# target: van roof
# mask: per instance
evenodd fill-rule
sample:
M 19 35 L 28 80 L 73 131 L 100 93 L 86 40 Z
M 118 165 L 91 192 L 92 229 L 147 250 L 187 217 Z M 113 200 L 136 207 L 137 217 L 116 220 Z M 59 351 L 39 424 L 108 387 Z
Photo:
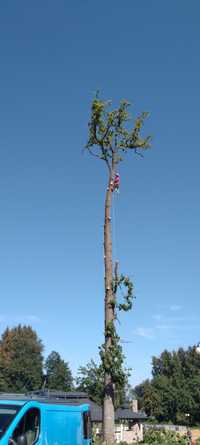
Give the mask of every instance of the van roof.
M 50 397 L 33 394 L 20 394 L 4 393 L 0 393 L 0 404 L 4 404 L 9 402 L 9 404 L 22 405 L 22 406 L 28 402 L 36 402 L 44 404 L 56 405 L 75 406 L 86 406 L 86 404 L 77 400 L 72 401 L 74 402 L 69 402 L 69 400 L 63 398 L 58 396 L 48 396 Z

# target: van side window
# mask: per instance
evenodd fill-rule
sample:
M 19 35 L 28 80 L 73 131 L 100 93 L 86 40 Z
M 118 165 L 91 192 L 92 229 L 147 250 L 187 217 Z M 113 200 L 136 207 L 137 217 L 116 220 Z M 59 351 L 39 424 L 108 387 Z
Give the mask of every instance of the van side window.
M 1 404 L 0 405 L 0 440 L 4 434 L 9 426 L 12 422 L 21 408 L 21 406 L 19 405 Z
M 18 442 L 19 437 L 23 435 L 26 435 L 27 445 L 33 445 L 37 440 L 39 436 L 40 428 L 40 413 L 39 409 L 35 408 L 32 408 L 27 411 L 18 424 L 13 433 L 12 439 L 16 442 Z
M 91 438 L 91 421 L 90 412 L 87 411 L 83 413 L 83 429 L 84 439 L 88 439 Z

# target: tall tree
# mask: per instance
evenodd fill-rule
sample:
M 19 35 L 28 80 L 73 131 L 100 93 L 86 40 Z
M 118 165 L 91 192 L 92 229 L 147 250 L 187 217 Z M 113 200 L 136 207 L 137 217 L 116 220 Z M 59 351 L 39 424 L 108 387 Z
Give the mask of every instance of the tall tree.
M 89 123 L 89 139 L 86 147 L 90 154 L 104 161 L 107 168 L 108 178 L 105 200 L 104 233 L 104 257 L 105 279 L 105 341 L 100 351 L 104 373 L 104 393 L 103 416 L 103 430 L 104 442 L 109 443 L 114 443 L 114 391 L 116 383 L 126 378 L 122 367 L 123 363 L 123 355 L 119 337 L 116 332 L 115 321 L 117 317 L 117 309 L 126 311 L 132 308 L 133 289 L 133 285 L 127 276 L 118 274 L 118 261 L 113 265 L 112 248 L 111 225 L 111 217 L 112 195 L 114 191 L 119 185 L 119 179 L 117 168 L 119 162 L 123 160 L 123 155 L 131 151 L 135 153 L 140 154 L 149 147 L 150 137 L 142 138 L 140 134 L 144 121 L 148 114 L 144 112 L 136 119 L 134 124 L 128 131 L 127 124 L 130 118 L 128 110 L 130 104 L 126 100 L 122 100 L 118 108 L 110 111 L 110 107 L 111 103 L 100 99 L 97 94 L 92 103 L 91 110 L 91 115 Z M 117 291 L 124 285 L 127 291 L 124 303 L 118 303 L 117 298 Z
M 47 380 L 47 385 L 48 389 L 60 390 L 65 391 L 71 391 L 73 388 L 73 379 L 71 371 L 69 367 L 68 363 L 63 360 L 58 352 L 54 351 L 52 351 L 49 355 L 46 360 L 45 365 Z
M 7 328 L 4 332 L 0 341 L 0 360 L 1 390 L 4 391 L 9 391 L 24 392 L 40 388 L 42 383 L 43 365 L 43 354 L 42 356 L 43 346 L 41 341 L 38 337 L 35 331 L 29 326 L 22 326 L 20 325 L 12 329 Z

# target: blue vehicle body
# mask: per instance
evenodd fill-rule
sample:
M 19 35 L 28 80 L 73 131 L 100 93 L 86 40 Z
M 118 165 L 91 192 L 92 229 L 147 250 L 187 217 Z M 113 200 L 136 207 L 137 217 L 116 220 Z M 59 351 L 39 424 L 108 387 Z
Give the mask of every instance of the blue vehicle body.
M 12 400 L 5 398 L 0 400 L 0 445 L 91 445 L 91 439 L 90 416 L 88 405 L 69 405 L 63 401 L 52 400 L 22 399 L 17 398 Z

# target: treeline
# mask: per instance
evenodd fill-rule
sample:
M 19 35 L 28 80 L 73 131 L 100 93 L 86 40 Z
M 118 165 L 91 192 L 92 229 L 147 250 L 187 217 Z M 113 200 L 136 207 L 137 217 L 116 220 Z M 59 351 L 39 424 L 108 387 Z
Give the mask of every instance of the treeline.
M 68 363 L 56 351 L 52 351 L 46 359 L 44 359 L 44 345 L 31 326 L 19 326 L 12 328 L 7 328 L 2 335 L 0 341 L 0 392 L 27 392 L 42 388 L 59 390 L 68 391 L 79 390 L 87 393 L 97 404 L 102 404 L 104 374 L 102 366 L 97 364 L 92 360 L 84 366 L 79 367 L 78 376 L 74 377 Z M 144 409 L 147 415 L 154 418 L 160 422 L 171 422 L 179 424 L 195 424 L 200 423 L 200 356 L 197 352 L 195 347 L 191 347 L 186 350 L 181 348 L 176 351 L 170 352 L 166 350 L 158 357 L 152 357 L 152 379 L 146 381 L 132 389 L 129 385 L 117 387 L 115 405 L 118 406 L 137 396 L 140 409 Z
M 38 389 L 41 389 L 44 384 L 50 389 L 57 389 L 67 391 L 73 389 L 73 377 L 70 369 L 68 363 L 61 358 L 58 352 L 54 351 L 44 360 L 43 351 L 44 353 L 44 347 L 42 342 L 38 337 L 37 333 L 29 326 L 22 326 L 20 325 L 11 329 L 7 328 L 2 335 L 0 341 L 0 392 L 26 392 Z
M 101 405 L 103 398 L 104 375 L 102 366 L 97 364 L 92 360 L 84 366 L 81 366 L 78 371 L 78 376 L 74 378 L 68 362 L 64 361 L 58 352 L 52 351 L 46 359 L 44 359 L 44 346 L 37 334 L 30 326 L 19 326 L 12 328 L 7 328 L 2 335 L 0 341 L 0 392 L 27 392 L 43 388 L 53 390 L 71 391 L 76 390 L 86 392 L 95 401 Z M 116 401 L 116 406 L 120 405 L 124 399 L 125 395 L 125 388 L 118 386 Z
M 152 363 L 152 379 L 144 381 L 143 383 L 135 387 L 135 391 L 139 401 L 140 408 L 144 409 L 148 416 L 153 416 L 160 422 L 172 422 L 176 424 L 196 424 L 200 422 L 200 354 L 198 354 L 195 347 L 190 347 L 186 350 L 181 348 L 176 351 L 170 352 L 166 350 L 157 358 L 153 356 Z

